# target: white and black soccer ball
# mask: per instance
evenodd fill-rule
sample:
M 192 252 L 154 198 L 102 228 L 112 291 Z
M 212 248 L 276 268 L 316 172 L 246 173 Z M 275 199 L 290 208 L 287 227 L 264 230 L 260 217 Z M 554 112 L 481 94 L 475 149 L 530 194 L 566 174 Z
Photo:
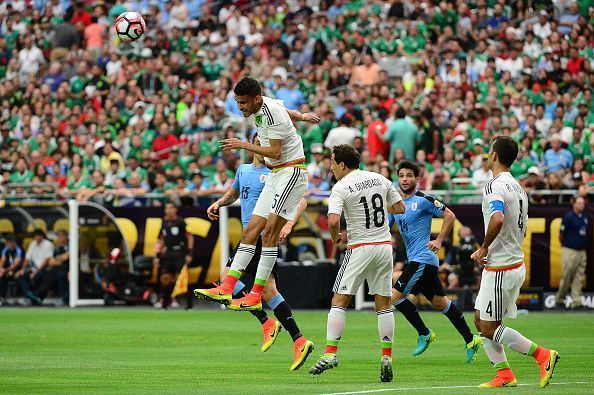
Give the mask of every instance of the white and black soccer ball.
M 145 21 L 139 13 L 135 12 L 124 12 L 116 18 L 115 25 L 116 32 L 119 38 L 123 41 L 129 42 L 137 39 L 142 36 L 146 29 Z

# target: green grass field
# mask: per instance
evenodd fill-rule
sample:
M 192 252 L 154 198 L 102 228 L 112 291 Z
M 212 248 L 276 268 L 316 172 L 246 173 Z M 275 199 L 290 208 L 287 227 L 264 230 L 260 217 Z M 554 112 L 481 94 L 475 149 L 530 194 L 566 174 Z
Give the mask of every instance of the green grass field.
M 429 393 L 476 394 L 479 390 L 472 387 L 491 378 L 495 374 L 482 350 L 475 364 L 465 366 L 462 341 L 444 316 L 436 313 L 423 313 L 427 323 L 438 335 L 437 340 L 425 354 L 416 358 L 410 356 L 416 341 L 415 333 L 402 316 L 396 314 L 395 377 L 392 383 L 379 383 L 379 349 L 375 314 L 371 312 L 348 312 L 346 329 L 339 351 L 340 367 L 313 378 L 306 371 L 324 350 L 326 311 L 297 311 L 295 315 L 303 332 L 316 343 L 316 349 L 300 371 L 288 371 L 292 358 L 292 343 L 285 331 L 268 353 L 260 353 L 261 332 L 257 322 L 250 314 L 224 311 L 158 311 L 146 309 L 0 309 L 0 393 L 149 393 L 270 394 L 289 393 L 322 394 L 346 392 L 355 393 Z M 485 394 L 506 392 L 521 393 L 594 393 L 593 361 L 594 357 L 594 314 L 532 313 L 507 323 L 542 345 L 556 348 L 562 357 L 551 386 L 543 391 L 538 388 L 538 369 L 532 359 L 509 350 L 508 357 L 520 384 L 519 388 L 493 391 L 481 390 Z

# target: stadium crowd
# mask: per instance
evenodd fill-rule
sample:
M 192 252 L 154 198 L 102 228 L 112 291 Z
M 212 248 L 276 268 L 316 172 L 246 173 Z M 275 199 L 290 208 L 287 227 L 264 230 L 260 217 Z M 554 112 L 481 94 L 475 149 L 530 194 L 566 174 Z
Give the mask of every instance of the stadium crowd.
M 26 183 L 57 183 L 62 198 L 92 199 L 101 194 L 113 205 L 163 204 L 168 197 L 137 198 L 148 193 L 197 198 L 224 191 L 231 184 L 235 170 L 243 160 L 238 153 L 220 151 L 219 140 L 231 136 L 249 139 L 254 127 L 242 118 L 233 96 L 233 84 L 245 74 L 261 79 L 267 95 L 284 100 L 285 107 L 319 114 L 320 124 L 297 124 L 307 154 L 311 193 L 326 192 L 333 186 L 328 149 L 337 144 L 353 144 L 361 153 L 364 166 L 394 179 L 394 165 L 403 158 L 415 159 L 423 166 L 421 189 L 477 191 L 489 177 L 484 156 L 495 135 L 510 135 L 521 145 L 520 156 L 511 171 L 528 190 L 577 190 L 583 197 L 594 190 L 594 101 L 591 94 L 594 77 L 594 1 L 493 1 L 309 0 L 270 2 L 188 0 L 82 1 L 0 0 L 0 165 L 5 193 L 23 193 Z M 136 43 L 120 43 L 113 28 L 114 18 L 126 10 L 142 13 L 148 30 Z M 40 194 L 52 192 L 52 185 L 42 184 L 28 190 Z M 551 197 L 532 195 L 535 202 L 545 202 Z

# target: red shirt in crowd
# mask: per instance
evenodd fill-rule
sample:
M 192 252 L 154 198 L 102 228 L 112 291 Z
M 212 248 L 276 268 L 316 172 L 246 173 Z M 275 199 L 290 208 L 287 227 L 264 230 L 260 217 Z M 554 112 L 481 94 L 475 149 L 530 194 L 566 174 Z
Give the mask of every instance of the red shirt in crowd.
M 176 136 L 170 134 L 166 137 L 162 136 L 159 136 L 154 140 L 153 145 L 153 152 L 158 152 L 172 147 L 178 145 L 180 141 Z M 153 159 L 157 160 L 164 159 L 169 159 L 169 152 L 165 152 L 158 155 Z
M 566 67 L 570 74 L 573 76 L 577 75 L 583 68 L 584 58 L 578 57 L 574 59 L 569 59 Z
M 83 9 L 79 9 L 74 12 L 71 22 L 75 26 L 78 22 L 82 22 L 85 27 L 90 25 L 92 23 L 91 14 L 87 11 Z
M 367 139 L 368 149 L 370 153 L 371 158 L 375 160 L 377 153 L 382 153 L 387 159 L 389 156 L 389 142 L 382 141 L 380 137 L 385 133 L 387 129 L 387 125 L 383 122 L 379 120 L 375 120 L 368 125 L 367 130 Z

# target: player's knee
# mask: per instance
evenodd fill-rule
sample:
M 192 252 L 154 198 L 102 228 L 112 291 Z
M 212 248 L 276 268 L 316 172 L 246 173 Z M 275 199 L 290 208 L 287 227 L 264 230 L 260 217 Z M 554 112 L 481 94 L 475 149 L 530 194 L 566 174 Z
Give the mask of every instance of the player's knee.
M 272 245 L 273 246 L 278 244 L 278 232 L 275 232 L 273 228 L 266 227 L 263 232 L 262 235 L 262 242 L 264 246 L 268 246 Z
M 433 298 L 432 303 L 435 309 L 439 311 L 443 311 L 448 305 L 449 299 L 443 296 L 437 296 Z
M 491 327 L 490 325 L 485 325 L 481 323 L 480 326 L 480 331 L 482 336 L 484 337 L 492 340 L 494 336 L 494 333 L 496 328 Z
M 243 232 L 242 234 L 241 243 L 252 245 L 255 245 L 258 237 L 258 234 L 257 229 L 253 228 L 246 228 Z

